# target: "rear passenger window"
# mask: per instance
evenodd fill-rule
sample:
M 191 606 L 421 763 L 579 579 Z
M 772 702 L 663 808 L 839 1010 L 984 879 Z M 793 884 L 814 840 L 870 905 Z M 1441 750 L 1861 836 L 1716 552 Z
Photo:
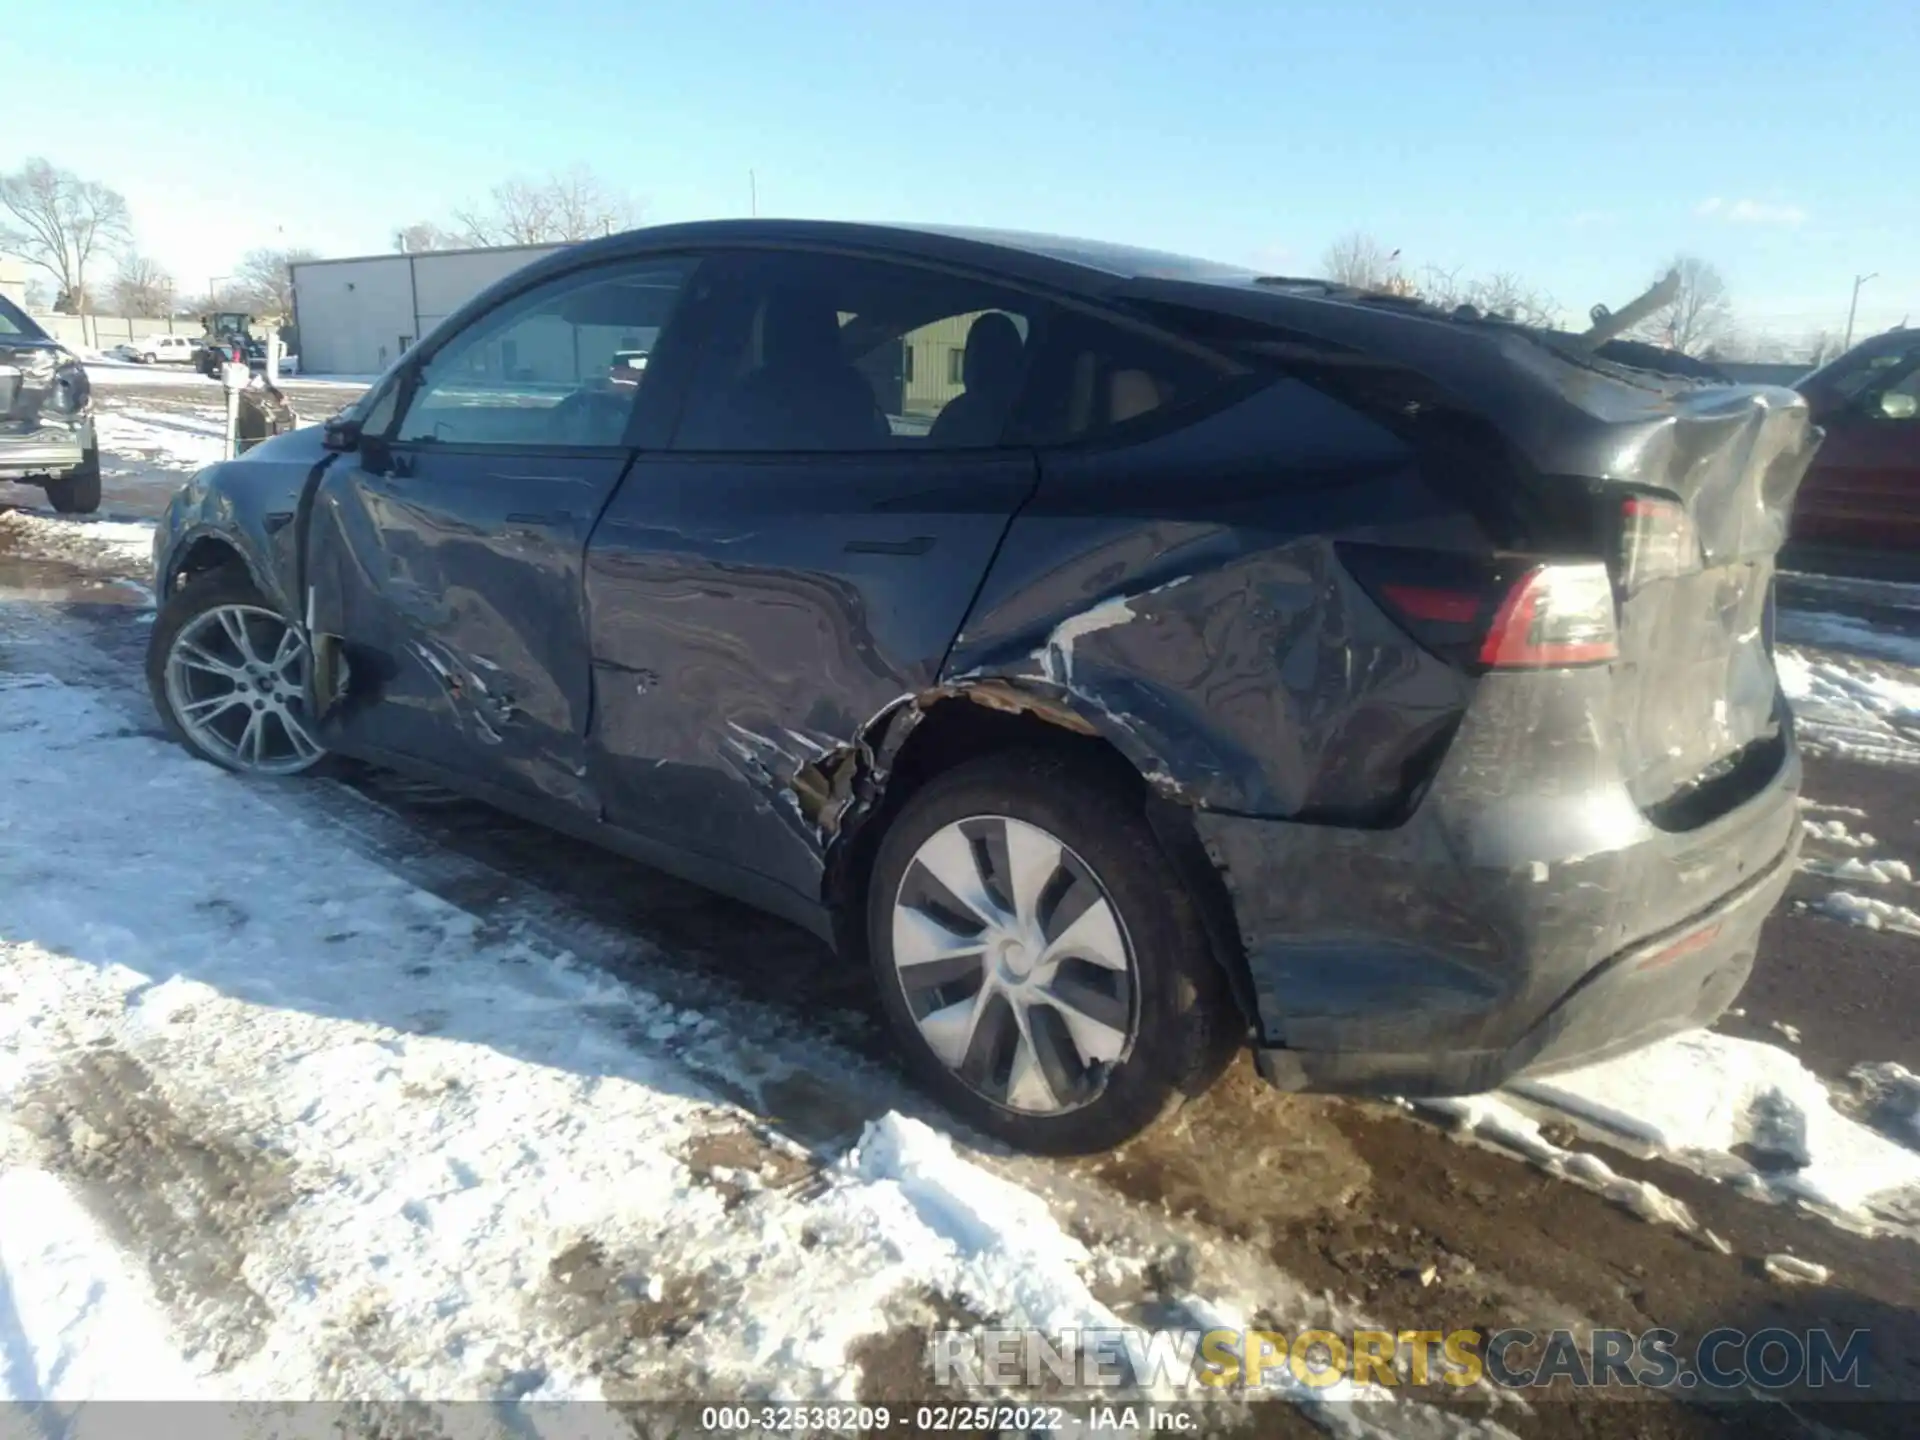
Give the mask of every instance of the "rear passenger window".
M 1098 438 L 1121 427 L 1150 423 L 1221 391 L 1235 373 L 1229 366 L 1180 349 L 1120 325 L 1077 313 L 1058 315 L 1043 349 L 1037 356 L 1010 439 L 1029 444 L 1058 444 Z
M 677 450 L 818 452 L 974 448 L 998 445 L 1017 406 L 1040 316 L 1032 299 L 974 279 L 879 261 L 801 253 L 734 257 L 730 282 L 713 315 L 674 446 Z

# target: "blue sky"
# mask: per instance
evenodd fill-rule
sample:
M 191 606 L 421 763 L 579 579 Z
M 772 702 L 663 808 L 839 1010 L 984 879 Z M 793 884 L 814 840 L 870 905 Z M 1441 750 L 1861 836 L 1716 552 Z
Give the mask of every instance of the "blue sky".
M 1720 266 L 1744 321 L 1788 334 L 1842 324 L 1854 274 L 1880 272 L 1861 292 L 1862 329 L 1920 314 L 1920 8 L 1911 0 L 1349 5 L 1281 0 L 1043 0 L 927 3 L 602 0 L 343 0 L 261 9 L 156 0 L 10 6 L 6 48 L 67 103 L 56 120 L 0 130 L 0 169 L 36 153 L 126 193 L 142 244 L 191 289 L 257 244 L 302 244 L 332 255 L 386 250 L 395 225 L 445 214 L 502 178 L 583 164 L 640 198 L 650 222 L 745 214 L 752 169 L 763 214 L 1008 225 L 1115 239 L 1310 274 L 1335 236 L 1361 228 L 1420 265 L 1521 273 L 1573 310 L 1629 298 L 1673 252 L 1697 252 Z

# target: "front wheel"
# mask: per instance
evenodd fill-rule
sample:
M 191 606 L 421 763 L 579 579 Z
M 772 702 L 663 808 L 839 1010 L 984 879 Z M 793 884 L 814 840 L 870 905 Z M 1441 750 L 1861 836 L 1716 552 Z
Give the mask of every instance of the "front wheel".
M 310 653 L 300 634 L 242 577 L 226 571 L 192 577 L 161 606 L 150 640 L 146 674 L 155 704 L 173 737 L 203 758 L 240 773 L 285 776 L 312 770 L 326 755 L 312 734 L 305 707 Z
M 1085 1153 L 1112 1148 L 1153 1123 L 1184 1097 L 1200 1094 L 1214 1082 L 1244 1034 L 1192 901 L 1132 798 L 1098 770 L 1049 753 L 1019 752 L 970 761 L 916 793 L 881 842 L 869 888 L 868 937 L 884 1012 L 915 1078 L 964 1119 L 1020 1149 L 1043 1153 Z

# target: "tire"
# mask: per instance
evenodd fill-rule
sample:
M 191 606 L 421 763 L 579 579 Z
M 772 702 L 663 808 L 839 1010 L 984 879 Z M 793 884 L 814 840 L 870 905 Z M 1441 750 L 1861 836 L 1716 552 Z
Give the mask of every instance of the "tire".
M 50 503 L 57 512 L 64 514 L 91 514 L 99 509 L 102 499 L 102 477 L 97 447 L 89 447 L 85 453 L 82 466 L 63 477 L 48 480 L 43 484 Z
M 1070 756 L 1019 750 L 972 761 L 939 777 L 913 796 L 882 838 L 868 888 L 867 936 L 882 1008 L 912 1077 L 962 1119 L 1020 1150 L 1050 1154 L 1090 1154 L 1120 1145 L 1213 1084 L 1245 1035 L 1191 896 L 1166 858 L 1136 801 L 1101 771 Z M 964 885 L 929 884 L 936 869 L 952 878 L 975 884 L 972 910 L 948 904 Z M 1026 939 L 979 921 L 995 905 Z M 896 939 L 902 954 L 938 955 L 938 970 L 896 960 Z M 1071 1028 L 1054 996 L 1085 1007 Z M 1033 895 L 1035 904 L 999 903 L 1016 890 Z M 1111 964 L 1115 939 L 1124 953 L 1125 975 Z M 965 1035 L 973 1037 L 958 1065 L 950 1063 Z M 1061 847 L 1051 870 L 1047 842 Z M 934 912 L 965 923 L 942 925 Z M 979 958 L 953 953 L 971 946 Z
M 186 578 L 160 608 L 151 633 L 145 669 L 153 702 L 172 737 L 197 756 L 237 773 L 282 776 L 317 773 L 329 764 L 329 757 L 304 726 L 306 649 L 295 634 L 284 666 L 269 664 L 269 655 L 292 630 L 283 615 L 261 595 L 245 575 L 232 570 L 215 570 Z M 253 734 L 257 714 L 260 740 L 250 755 L 245 737 Z M 237 643 L 228 622 L 236 623 L 247 648 Z M 196 658 L 189 659 L 184 640 Z

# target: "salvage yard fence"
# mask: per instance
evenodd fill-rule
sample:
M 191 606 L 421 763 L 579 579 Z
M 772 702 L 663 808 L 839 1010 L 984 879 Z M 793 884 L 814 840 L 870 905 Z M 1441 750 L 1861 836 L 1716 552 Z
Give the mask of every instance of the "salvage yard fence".
M 195 317 L 161 318 L 129 317 L 91 314 L 78 315 L 34 313 L 31 318 L 61 344 L 76 348 L 103 351 L 139 338 L 164 334 L 180 334 L 197 338 L 203 334 L 202 323 Z

